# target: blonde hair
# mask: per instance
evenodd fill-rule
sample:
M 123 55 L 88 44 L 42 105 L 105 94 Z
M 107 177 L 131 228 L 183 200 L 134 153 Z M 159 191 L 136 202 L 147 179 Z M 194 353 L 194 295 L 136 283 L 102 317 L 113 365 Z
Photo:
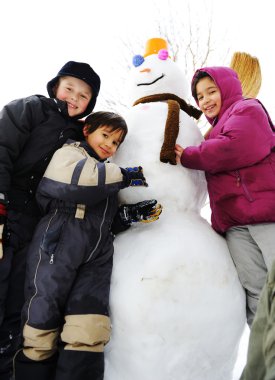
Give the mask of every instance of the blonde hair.
M 259 61 L 257 57 L 254 57 L 247 53 L 243 52 L 235 52 L 232 57 L 230 67 L 237 72 L 240 81 L 242 86 L 243 96 L 250 98 L 256 98 L 259 92 L 261 86 L 262 80 L 261 70 Z

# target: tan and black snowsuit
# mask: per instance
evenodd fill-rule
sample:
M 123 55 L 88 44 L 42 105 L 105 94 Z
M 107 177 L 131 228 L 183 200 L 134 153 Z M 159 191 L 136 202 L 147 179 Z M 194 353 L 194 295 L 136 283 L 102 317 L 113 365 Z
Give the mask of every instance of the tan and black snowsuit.
M 23 314 L 26 321 L 23 328 L 24 348 L 15 358 L 15 379 L 36 378 L 40 380 L 103 379 L 104 365 L 103 346 L 108 342 L 110 333 L 110 323 L 108 310 L 110 281 L 113 256 L 113 236 L 109 230 L 117 207 L 117 193 L 124 185 L 123 176 L 119 167 L 112 163 L 99 162 L 86 143 L 70 142 L 55 153 L 38 188 L 37 195 L 38 202 L 47 213 L 39 223 L 30 246 L 27 267 L 26 301 Z M 63 346 L 58 355 L 57 350 L 59 337 Z

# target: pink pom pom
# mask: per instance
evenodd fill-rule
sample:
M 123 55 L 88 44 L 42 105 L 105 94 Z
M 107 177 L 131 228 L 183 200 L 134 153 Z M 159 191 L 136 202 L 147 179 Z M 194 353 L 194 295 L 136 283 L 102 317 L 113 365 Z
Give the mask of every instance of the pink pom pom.
M 162 49 L 160 50 L 159 50 L 158 54 L 158 58 L 162 60 L 166 60 L 168 57 L 168 51 L 166 49 Z

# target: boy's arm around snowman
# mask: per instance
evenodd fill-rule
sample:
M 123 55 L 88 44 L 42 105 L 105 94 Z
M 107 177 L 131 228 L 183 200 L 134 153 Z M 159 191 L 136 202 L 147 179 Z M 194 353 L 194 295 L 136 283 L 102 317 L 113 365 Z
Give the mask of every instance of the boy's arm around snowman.
M 125 168 L 121 168 L 114 163 L 104 162 L 100 162 L 95 158 L 89 155 L 85 149 L 78 141 L 65 145 L 55 153 L 39 185 L 37 192 L 37 198 L 43 209 L 51 199 L 57 199 L 62 201 L 88 205 L 92 206 L 105 199 L 111 194 L 116 193 L 123 188 L 131 186 L 148 186 L 141 167 Z M 152 221 L 156 220 L 161 212 L 161 208 L 155 200 L 144 201 L 134 205 L 121 205 L 115 218 L 119 219 L 124 228 L 116 231 L 116 233 L 126 229 L 134 222 L 143 221 Z
M 105 162 L 101 162 L 89 155 L 84 146 L 78 142 L 74 142 L 67 144 L 56 151 L 51 160 L 38 187 L 37 194 L 45 197 L 52 198 L 68 202 L 90 205 L 94 205 L 102 200 L 107 198 L 110 194 L 115 193 L 124 188 L 130 186 L 144 186 L 146 183 L 142 170 L 128 172 L 126 169 L 122 169 L 114 163 Z

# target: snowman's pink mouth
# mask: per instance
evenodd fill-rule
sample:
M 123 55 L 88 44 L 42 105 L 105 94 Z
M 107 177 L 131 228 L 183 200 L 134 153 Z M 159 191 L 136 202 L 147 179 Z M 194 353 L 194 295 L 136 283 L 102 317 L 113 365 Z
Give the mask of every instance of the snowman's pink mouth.
M 165 76 L 163 73 L 161 76 L 157 78 L 153 81 L 148 83 L 142 83 L 136 85 L 138 86 L 142 86 L 151 85 L 155 83 L 159 80 L 163 78 Z

